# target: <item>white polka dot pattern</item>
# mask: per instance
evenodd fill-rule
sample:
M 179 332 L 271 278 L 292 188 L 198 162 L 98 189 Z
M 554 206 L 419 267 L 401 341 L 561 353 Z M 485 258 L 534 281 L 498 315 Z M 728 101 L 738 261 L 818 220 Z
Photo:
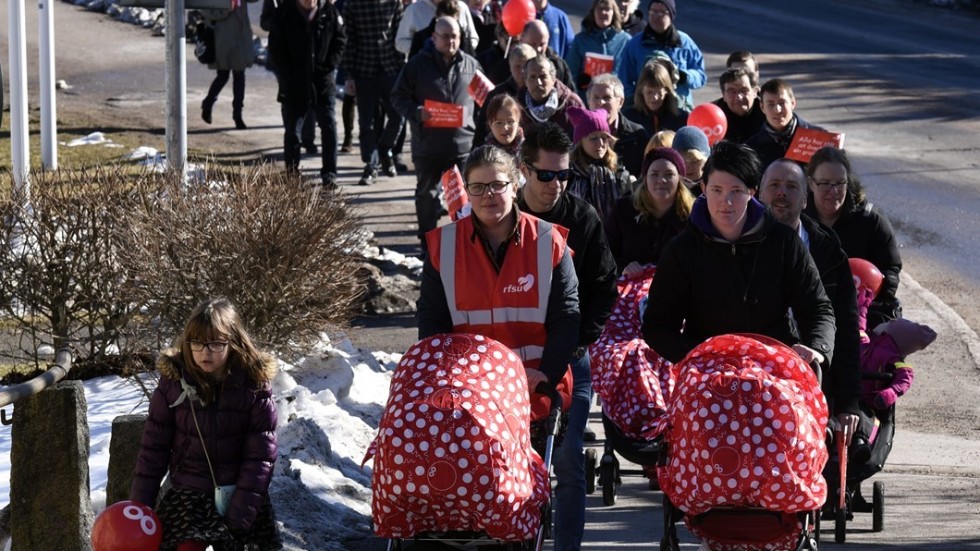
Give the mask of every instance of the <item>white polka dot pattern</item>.
M 812 369 L 792 350 L 774 340 L 754 335 L 723 335 L 706 340 L 679 363 L 677 388 L 668 405 L 666 437 L 669 444 L 668 464 L 659 471 L 660 485 L 671 501 L 687 514 L 696 515 L 717 506 L 754 507 L 791 513 L 818 509 L 826 500 L 827 488 L 821 473 L 829 455 L 824 440 L 828 412 L 826 402 Z
M 413 345 L 403 356 L 392 377 L 389 397 L 377 434 L 366 455 L 375 457 L 372 479 L 372 513 L 376 535 L 388 538 L 408 538 L 422 532 L 465 530 L 484 532 L 491 537 L 508 541 L 519 541 L 534 538 L 540 524 L 540 508 L 551 490 L 543 460 L 531 449 L 529 429 L 530 406 L 526 378 L 521 361 L 510 349 L 496 341 L 479 335 L 445 334 L 431 337 Z
M 648 293 L 656 268 L 650 267 L 632 276 L 622 276 L 617 283 L 619 295 L 599 339 L 589 347 L 593 387 L 601 399 L 604 413 L 628 438 L 648 441 L 660 434 L 666 419 L 666 401 L 673 389 L 674 377 L 671 372 L 672 365 L 662 358 L 647 345 L 642 336 L 639 303 Z

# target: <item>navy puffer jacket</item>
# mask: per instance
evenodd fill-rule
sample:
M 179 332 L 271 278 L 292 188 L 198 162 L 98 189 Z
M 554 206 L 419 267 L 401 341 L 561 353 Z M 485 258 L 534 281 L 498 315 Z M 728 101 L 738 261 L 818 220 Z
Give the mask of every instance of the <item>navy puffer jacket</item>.
M 225 516 L 228 527 L 247 531 L 257 517 L 270 483 L 277 452 L 276 434 L 277 412 L 272 396 L 270 382 L 276 371 L 276 361 L 267 355 L 263 362 L 263 380 L 259 382 L 249 380 L 241 369 L 233 369 L 225 381 L 215 387 L 215 400 L 207 405 L 195 398 L 194 409 L 218 485 L 237 485 Z M 177 350 L 166 350 L 158 359 L 157 367 L 161 375 L 159 385 L 152 395 L 130 494 L 132 499 L 151 506 L 155 505 L 162 478 L 169 471 L 173 487 L 213 494 L 214 484 L 191 411 L 191 396 L 185 393 L 181 380 L 191 389 L 195 388 L 192 377 L 184 374 L 181 357 Z

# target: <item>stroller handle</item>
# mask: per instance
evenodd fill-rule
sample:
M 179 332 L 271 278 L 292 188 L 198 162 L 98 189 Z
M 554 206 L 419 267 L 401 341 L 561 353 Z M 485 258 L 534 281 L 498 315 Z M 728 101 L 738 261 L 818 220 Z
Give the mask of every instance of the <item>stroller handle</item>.
M 557 433 L 558 419 L 562 409 L 563 401 L 562 397 L 555 386 L 548 382 L 540 382 L 533 391 L 549 398 L 550 402 L 550 407 L 548 416 L 546 420 L 546 426 L 547 434 L 554 435 Z

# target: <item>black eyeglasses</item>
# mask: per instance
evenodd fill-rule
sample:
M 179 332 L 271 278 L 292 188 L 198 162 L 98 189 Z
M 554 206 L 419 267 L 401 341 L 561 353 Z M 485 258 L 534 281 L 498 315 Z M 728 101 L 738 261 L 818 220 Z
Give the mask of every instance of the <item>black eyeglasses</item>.
M 229 343 L 226 341 L 213 341 L 209 342 L 189 341 L 190 349 L 195 352 L 200 352 L 206 349 L 215 353 L 221 353 Z
M 570 169 L 565 169 L 557 171 L 539 169 L 528 163 L 524 163 L 528 168 L 535 173 L 538 180 L 545 183 L 551 182 L 557 178 L 561 182 L 567 181 L 570 174 Z
M 836 182 L 830 181 L 818 181 L 814 180 L 814 184 L 822 191 L 835 190 L 839 190 L 847 186 L 849 182 L 846 179 L 841 181 Z
M 474 196 L 482 196 L 489 189 L 492 194 L 499 194 L 504 192 L 512 183 L 508 181 L 494 181 L 487 183 L 470 183 L 466 185 L 466 190 L 469 195 Z

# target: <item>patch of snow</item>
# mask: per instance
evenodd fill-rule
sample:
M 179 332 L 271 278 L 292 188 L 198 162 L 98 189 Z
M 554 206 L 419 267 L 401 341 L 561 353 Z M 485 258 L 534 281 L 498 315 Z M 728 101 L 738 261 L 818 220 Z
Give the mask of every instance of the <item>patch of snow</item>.
M 112 141 L 105 137 L 104 133 L 97 131 L 83 137 L 74 139 L 67 143 L 67 147 L 75 147 L 83 145 L 93 145 L 106 143 Z

